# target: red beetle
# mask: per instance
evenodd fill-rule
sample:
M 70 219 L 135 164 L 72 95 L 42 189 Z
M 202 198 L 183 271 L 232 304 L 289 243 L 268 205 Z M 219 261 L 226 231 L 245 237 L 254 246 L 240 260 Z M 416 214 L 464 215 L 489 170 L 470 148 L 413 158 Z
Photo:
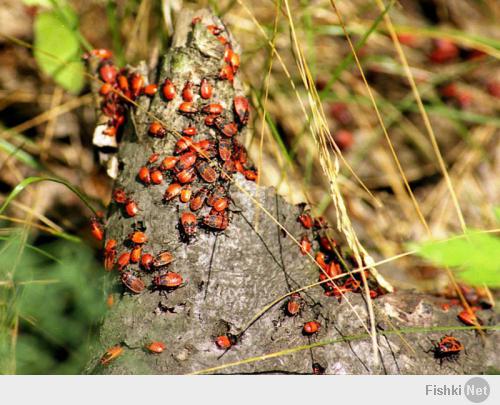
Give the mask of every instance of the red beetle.
M 151 182 L 158 185 L 159 183 L 160 185 L 163 181 L 163 175 L 161 171 L 157 169 L 156 169 L 151 172 Z
M 113 86 L 109 83 L 104 83 L 101 87 L 99 91 L 99 94 L 103 96 L 105 96 L 111 93 L 113 88 Z
M 216 37 L 219 42 L 223 45 L 226 45 L 228 43 L 228 39 L 221 35 L 220 35 Z
M 318 229 L 326 228 L 328 227 L 328 223 L 324 216 L 317 216 L 319 217 L 315 217 L 313 221 L 314 223 L 314 227 Z
M 129 235 L 129 239 L 135 244 L 143 244 L 147 242 L 147 236 L 144 232 L 140 231 L 136 231 Z
M 210 24 L 212 25 L 207 25 L 207 30 L 212 33 L 212 34 L 216 36 L 220 35 L 224 28 L 216 25 Z
M 158 154 L 160 153 L 153 153 L 153 155 L 152 153 L 148 159 L 148 163 L 151 164 L 155 163 L 158 159 L 160 155 Z
M 209 104 L 203 107 L 202 110 L 203 113 L 213 115 L 220 115 L 223 111 L 223 106 L 217 103 L 212 103 L 214 104 Z
M 457 315 L 458 319 L 466 325 L 470 326 L 481 325 L 482 323 L 472 311 L 463 310 Z
M 167 189 L 166 190 L 164 196 L 165 201 L 170 201 L 181 193 L 182 187 L 179 183 L 171 183 Z
M 218 176 L 218 174 L 214 168 L 210 166 L 211 165 L 207 162 L 201 161 L 196 164 L 196 168 L 199 174 L 202 178 L 202 179 L 208 183 L 213 183 L 217 180 Z
M 450 360 L 454 360 L 458 358 L 459 354 L 464 350 L 464 345 L 454 337 L 446 335 L 432 348 L 429 350 L 433 352 L 436 359 L 439 359 L 441 364 L 446 359 Z
M 180 104 L 178 109 L 179 109 L 180 112 L 186 114 L 193 114 L 198 112 L 198 109 L 194 106 L 193 102 L 184 102 Z
M 286 307 L 286 311 L 287 315 L 291 316 L 295 316 L 300 312 L 302 305 L 302 299 L 300 294 L 298 293 L 293 293 L 290 297 L 287 303 Z
M 237 343 L 237 338 L 235 335 L 231 334 L 227 333 L 229 334 L 218 336 L 215 340 L 215 342 L 218 347 L 218 348 L 226 350 L 228 349 Z
M 143 281 L 138 277 L 134 275 L 130 272 L 124 272 L 123 274 L 122 272 L 121 280 L 124 285 L 132 292 L 136 294 L 140 293 L 145 289 L 145 285 Z
M 193 146 L 193 141 L 191 138 L 187 137 L 182 137 L 176 142 L 175 149 L 176 150 L 174 150 L 176 154 L 179 154 L 187 150 L 191 147 Z
M 154 260 L 154 258 L 151 254 L 147 253 L 146 253 L 141 256 L 140 266 L 145 270 L 150 270 Z
M 161 89 L 163 97 L 167 100 L 170 101 L 174 99 L 176 95 L 176 90 L 174 84 L 168 79 L 166 79 L 163 84 Z
M 188 81 L 187 81 L 182 91 L 182 97 L 184 101 L 189 102 L 193 101 L 194 96 L 192 86 L 193 86 L 192 82 Z
M 114 263 L 116 256 L 116 248 L 117 244 L 116 240 L 112 239 L 111 239 L 107 241 L 104 252 L 104 267 L 106 271 L 110 271 L 113 269 Z
M 160 169 L 166 171 L 170 170 L 174 168 L 178 160 L 178 157 L 174 156 L 168 156 L 164 158 L 160 166 Z
M 103 132 L 104 135 L 111 136 L 116 136 L 117 131 L 116 127 L 107 127 Z
M 123 347 L 119 345 L 117 345 L 108 349 L 102 357 L 101 356 L 100 363 L 102 365 L 108 365 L 111 361 L 120 356 L 123 352 Z
M 233 52 L 232 52 L 229 58 L 228 62 L 229 64 L 232 68 L 234 74 L 236 74 L 240 64 L 240 57 L 237 53 Z
M 320 328 L 320 324 L 316 321 L 309 321 L 311 322 L 306 322 L 303 327 L 303 333 L 306 335 L 310 335 L 314 334 L 318 332 Z
M 176 165 L 176 169 L 180 171 L 184 170 L 194 165 L 197 159 L 197 154 L 194 152 L 188 152 L 182 155 L 181 155 Z
M 174 261 L 174 257 L 171 253 L 167 251 L 163 251 L 156 256 L 153 261 L 153 267 L 158 268 L 166 266 Z
M 141 93 L 144 84 L 144 80 L 143 76 L 138 73 L 135 72 L 131 74 L 130 79 L 130 83 L 131 93 L 133 97 L 134 98 L 138 97 Z
M 212 25 L 207 25 L 207 30 L 212 33 L 212 34 L 216 36 L 220 35 L 224 28 L 216 25 L 210 24 Z
M 319 241 L 322 249 L 328 252 L 333 252 L 337 245 L 335 241 L 326 236 L 322 236 Z
M 246 125 L 248 121 L 249 117 L 249 105 L 248 100 L 244 97 L 242 96 L 238 96 L 234 98 L 233 102 L 234 110 L 238 119 L 238 120 L 242 125 Z
M 207 115 L 204 120 L 204 122 L 206 126 L 210 126 L 214 125 L 217 117 L 216 115 Z
M 209 99 L 212 97 L 212 93 L 213 93 L 212 87 L 206 78 L 204 78 L 201 80 L 200 87 L 200 94 L 203 99 Z
M 230 139 L 224 138 L 220 138 L 218 144 L 218 150 L 220 158 L 224 161 L 231 159 L 232 149 L 232 143 Z
M 205 187 L 202 187 L 195 195 L 193 199 L 191 200 L 190 204 L 190 208 L 192 211 L 196 211 L 200 209 L 203 205 L 205 201 L 208 191 Z
M 139 210 L 138 206 L 136 202 L 130 199 L 128 199 L 125 204 L 125 210 L 126 214 L 130 217 L 132 217 L 136 216 Z
M 109 59 L 113 57 L 112 51 L 111 51 L 107 49 L 92 49 L 89 53 L 90 53 L 90 55 L 103 59 Z M 85 55 L 84 54 L 84 58 L 88 58 L 89 54 Z
M 142 249 L 140 246 L 137 246 L 133 248 L 130 254 L 130 262 L 134 263 L 138 263 L 140 261 L 141 257 Z
M 143 166 L 144 167 L 141 167 L 138 173 L 138 177 L 141 182 L 146 185 L 149 185 L 151 182 L 151 178 L 149 169 L 147 167 Z
M 312 364 L 313 375 L 321 375 L 325 374 L 326 368 L 324 367 L 319 363 L 316 362 Z
M 155 121 L 150 124 L 149 130 L 149 134 L 154 137 L 158 138 L 162 138 L 166 135 L 167 131 L 166 130 L 160 122 L 156 121 Z
M 233 72 L 233 74 L 236 74 L 240 64 L 240 58 L 238 54 L 234 52 L 231 46 L 230 45 L 226 45 L 224 56 L 224 61 L 229 64 Z
M 323 252 L 317 252 L 315 259 L 316 261 L 320 266 L 322 268 L 325 270 L 328 268 L 328 264 L 325 261 L 326 256 L 325 255 Z
M 343 273 L 339 264 L 334 262 L 332 262 L 328 264 L 326 269 L 325 270 L 329 277 L 333 278 L 334 277 L 338 276 Z
M 177 288 L 182 285 L 183 279 L 181 275 L 177 273 L 173 272 L 166 272 L 168 273 L 161 274 L 153 278 L 153 283 L 157 288 L 173 289 Z
M 105 252 L 108 251 L 116 250 L 117 245 L 117 241 L 114 239 L 109 239 L 106 244 L 105 247 Z
M 104 231 L 99 221 L 96 217 L 92 217 L 90 220 L 91 230 L 91 232 L 94 238 L 99 241 L 102 241 L 104 236 Z
M 177 174 L 176 178 L 177 176 L 178 181 L 182 184 L 190 183 L 194 181 L 196 177 L 196 175 L 193 167 L 190 167 L 178 173 Z
M 215 157 L 217 153 L 215 147 L 215 143 L 212 141 L 206 139 L 194 144 L 193 143 L 193 148 L 199 155 L 205 159 L 211 159 Z
M 357 291 L 360 289 L 361 283 L 355 279 L 351 277 L 345 281 L 343 285 L 344 289 L 351 291 Z
M 231 122 L 229 123 L 224 125 L 218 126 L 219 131 L 224 135 L 227 137 L 231 138 L 232 137 L 238 132 L 238 127 L 236 123 L 235 122 Z
M 258 177 L 258 174 L 256 170 L 244 170 L 243 175 L 244 173 L 245 178 L 250 181 L 257 181 Z
M 116 68 L 111 62 L 107 61 L 106 61 L 101 64 L 101 65 L 99 69 L 99 74 L 101 78 L 104 82 L 112 84 L 115 83 L 116 79 L 118 73 Z
M 122 75 L 119 75 L 117 79 L 119 88 L 127 97 L 130 96 L 128 79 L 127 78 L 125 75 L 121 74 Z
M 187 211 L 184 211 L 181 215 L 180 221 L 181 223 L 182 228 L 184 232 L 187 236 L 193 236 L 196 234 L 197 228 L 197 220 L 196 216 L 192 213 Z
M 163 352 L 166 348 L 166 345 L 162 342 L 158 341 L 154 341 L 147 345 L 146 348 L 149 352 L 156 354 L 159 354 Z
M 214 188 L 212 192 L 208 197 L 207 201 L 207 205 L 213 207 L 214 204 L 218 199 L 226 197 L 226 191 L 223 186 L 218 186 Z
M 192 191 L 191 186 L 188 185 L 183 188 L 180 194 L 180 198 L 181 202 L 186 203 L 190 201 L 192 195 Z
M 151 97 L 155 95 L 156 94 L 158 89 L 158 85 L 156 84 L 150 84 L 146 86 L 145 86 L 143 90 L 144 94 Z
M 130 254 L 129 252 L 125 252 L 120 255 L 117 261 L 117 267 L 119 271 L 123 271 L 124 268 L 129 265 L 130 261 Z
M 304 236 L 302 236 L 300 243 L 300 247 L 302 255 L 304 255 L 308 254 L 311 250 L 311 243 L 309 239 L 305 234 Z
M 228 160 L 224 162 L 221 173 L 221 178 L 226 181 L 230 181 L 231 177 L 231 174 L 235 172 L 236 170 L 234 162 L 232 160 Z
M 213 209 L 218 212 L 221 212 L 227 209 L 229 203 L 227 198 L 218 198 L 213 204 Z
M 185 136 L 193 136 L 197 134 L 197 130 L 196 127 L 187 127 L 182 130 L 182 134 Z
M 211 212 L 204 217 L 203 222 L 204 225 L 214 230 L 220 231 L 224 230 L 228 227 L 229 223 L 229 220 L 227 215 L 223 213 L 219 213 L 210 211 Z
M 297 220 L 301 223 L 304 228 L 309 229 L 313 227 L 313 221 L 310 215 L 306 213 L 304 213 L 300 215 Z
M 225 64 L 222 68 L 219 74 L 219 78 L 222 80 L 228 80 L 229 82 L 233 82 L 234 78 L 234 72 L 232 68 L 229 64 Z

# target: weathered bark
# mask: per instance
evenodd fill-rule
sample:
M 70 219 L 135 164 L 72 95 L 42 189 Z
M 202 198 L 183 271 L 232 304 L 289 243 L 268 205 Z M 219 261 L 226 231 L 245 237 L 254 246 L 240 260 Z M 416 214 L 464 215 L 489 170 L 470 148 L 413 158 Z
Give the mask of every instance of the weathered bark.
M 281 302 L 273 306 L 245 330 L 250 320 L 270 302 L 294 289 L 316 282 L 319 272 L 309 259 L 301 255 L 297 245 L 241 191 L 240 187 L 246 190 L 288 230 L 297 238 L 305 232 L 296 219 L 302 209 L 287 203 L 270 188 L 260 188 L 237 174 L 229 192 L 233 201 L 230 227 L 222 234 L 201 231 L 189 244 L 179 240 L 177 203 L 161 203 L 165 185 L 145 187 L 135 180 L 138 170 L 152 153 L 171 154 L 177 138 L 168 135 L 163 141 L 146 135 L 152 114 L 160 117 L 173 129 L 182 129 L 189 120 L 177 113 L 178 103 L 165 103 L 158 95 L 151 101 L 145 97 L 140 97 L 141 108 L 134 112 L 119 148 L 120 173 L 115 183 L 137 202 L 142 211 L 136 218 L 125 218 L 117 205 L 110 206 L 106 231 L 107 237 L 123 242 L 139 220 L 144 223 L 149 240 L 146 251 L 157 253 L 164 250 L 173 251 L 176 259 L 169 269 L 181 273 L 187 285 L 165 295 L 150 290 L 136 295 L 123 292 L 118 280 L 114 304 L 104 320 L 100 334 L 100 346 L 92 348 L 93 356 L 86 371 L 90 373 L 115 374 L 183 374 L 311 343 L 367 333 L 354 311 L 369 326 L 366 304 L 360 294 L 347 294 L 350 304 L 326 296 L 319 285 L 302 293 L 306 304 L 298 317 L 285 317 Z M 457 362 L 446 362 L 441 366 L 427 350 L 432 346 L 430 339 L 440 339 L 446 332 L 404 334 L 409 348 L 397 334 L 383 335 L 386 330 L 419 326 L 459 326 L 454 309 L 445 314 L 434 304 L 432 298 L 411 292 L 401 292 L 384 296 L 373 301 L 379 327 L 380 365 L 374 365 L 371 341 L 368 337 L 299 351 L 265 360 L 221 369 L 219 373 L 312 373 L 312 362 L 318 362 L 331 374 L 402 373 L 406 374 L 483 373 L 490 367 L 500 368 L 499 357 L 492 347 L 499 343 L 497 334 L 488 333 L 485 347 L 474 331 L 452 332 L 466 347 L 467 355 L 462 355 Z M 158 76 L 150 73 L 150 79 L 160 84 L 167 76 L 180 83 L 190 80 L 197 82 L 203 77 L 217 78 L 224 47 L 201 25 L 191 26 L 192 12 L 183 12 L 179 18 L 171 49 L 165 57 Z M 226 107 L 226 114 L 230 114 L 233 96 L 243 92 L 238 80 L 233 88 L 228 81 L 218 81 L 214 97 Z M 229 332 L 237 335 L 244 331 L 238 344 L 224 354 L 214 343 L 214 337 Z M 125 353 L 105 368 L 99 365 L 99 359 L 106 349 L 121 342 L 125 344 Z M 316 319 L 323 324 L 319 334 L 311 338 L 303 336 L 301 332 L 304 322 Z M 158 356 L 147 353 L 142 347 L 152 339 L 166 342 L 167 350 Z M 204 18 L 204 23 L 213 18 L 215 24 L 221 23 L 207 11 L 195 13 Z M 480 313 L 485 321 L 492 322 L 492 310 Z M 150 286 L 152 274 L 144 274 L 143 279 Z M 257 230 L 253 225 L 257 212 L 260 216 Z

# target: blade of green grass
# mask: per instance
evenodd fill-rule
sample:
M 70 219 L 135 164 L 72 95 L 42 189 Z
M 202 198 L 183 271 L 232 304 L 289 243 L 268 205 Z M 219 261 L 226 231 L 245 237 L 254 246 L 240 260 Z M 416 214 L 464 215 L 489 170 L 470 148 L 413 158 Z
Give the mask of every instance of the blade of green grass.
M 0 208 L 0 214 L 3 212 L 13 199 L 29 185 L 35 183 L 43 181 L 49 181 L 61 184 L 65 186 L 78 196 L 85 205 L 92 211 L 94 215 L 98 215 L 95 209 L 94 209 L 85 195 L 75 187 L 68 182 L 64 180 L 56 178 L 44 177 L 28 177 L 19 183 L 11 192 L 7 197 L 4 202 Z
M 43 168 L 35 158 L 28 153 L 21 149 L 21 146 L 16 146 L 7 141 L 3 139 L 0 139 L 0 149 L 10 156 L 11 156 L 30 167 L 37 170 L 41 170 Z

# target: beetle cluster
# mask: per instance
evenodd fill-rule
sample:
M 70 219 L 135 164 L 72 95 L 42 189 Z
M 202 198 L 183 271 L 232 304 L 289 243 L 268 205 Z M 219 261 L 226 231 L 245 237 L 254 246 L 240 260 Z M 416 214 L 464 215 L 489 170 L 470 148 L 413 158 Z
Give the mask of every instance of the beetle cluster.
M 350 292 L 362 292 L 361 285 L 361 273 L 349 274 L 347 264 L 355 266 L 354 260 L 351 257 L 343 258 L 340 248 L 335 241 L 330 238 L 327 233 L 328 224 L 323 217 L 319 217 L 313 218 L 309 212 L 305 211 L 296 219 L 306 231 L 312 231 L 312 242 L 307 233 L 301 236 L 300 243 L 300 250 L 303 255 L 313 255 L 313 246 L 317 247 L 314 257 L 317 264 L 320 268 L 319 275 L 319 280 L 326 296 L 333 296 L 340 302 L 343 294 Z M 375 298 L 384 293 L 382 289 L 372 282 L 367 271 L 365 274 L 369 282 L 371 298 Z M 345 274 L 345 277 L 333 281 L 329 281 L 330 278 L 334 278 Z
M 483 321 L 476 315 L 477 312 L 484 309 L 491 309 L 492 304 L 488 295 L 484 289 L 471 287 L 464 284 L 458 284 L 457 286 L 460 290 L 462 296 L 469 306 L 469 309 L 463 307 L 460 299 L 454 286 L 443 292 L 444 297 L 449 299 L 447 302 L 441 303 L 441 309 L 446 312 L 453 306 L 462 306 L 462 309 L 457 315 L 459 321 L 468 326 L 472 326 L 483 325 Z
M 230 202 L 228 190 L 232 175 L 237 172 L 243 174 L 246 179 L 253 181 L 257 180 L 257 172 L 248 160 L 246 150 L 235 136 L 247 124 L 249 117 L 249 102 L 244 96 L 236 96 L 232 101 L 231 111 L 227 111 L 221 102 L 215 99 L 216 82 L 209 78 L 203 78 L 198 82 L 191 81 L 179 82 L 172 78 L 165 78 L 159 87 L 162 100 L 167 103 L 174 103 L 176 111 L 186 119 L 186 125 L 175 134 L 179 137 L 172 155 L 162 156 L 155 152 L 139 170 L 137 176 L 138 180 L 146 186 L 160 185 L 168 180 L 163 199 L 167 203 L 179 200 L 182 210 L 179 220 L 179 227 L 184 240 L 188 240 L 196 235 L 199 225 L 216 232 L 225 230 L 229 224 L 229 216 L 228 209 Z M 232 82 L 239 66 L 239 57 L 233 50 L 224 33 L 224 28 L 211 25 L 206 27 L 225 47 L 221 70 L 218 79 Z M 148 134 L 154 138 L 164 138 L 168 131 L 160 121 L 154 119 L 149 125 Z M 195 17 L 193 24 L 202 22 Z
M 185 122 L 178 131 L 168 130 L 160 119 L 154 119 L 148 125 L 147 134 L 154 139 L 163 139 L 169 134 L 178 138 L 172 154 L 152 153 L 137 173 L 137 181 L 146 187 L 166 186 L 163 195 L 163 202 L 169 204 L 178 203 L 180 208 L 179 225 L 182 239 L 187 241 L 196 235 L 199 226 L 216 232 L 225 230 L 229 225 L 229 206 L 231 201 L 229 190 L 232 175 L 238 172 L 251 181 L 257 181 L 257 172 L 248 159 L 244 146 L 236 139 L 236 135 L 247 125 L 249 118 L 249 102 L 245 97 L 236 95 L 229 106 L 217 99 L 218 80 L 232 83 L 239 67 L 239 56 L 232 48 L 224 27 L 208 25 L 207 29 L 225 46 L 219 74 L 197 80 L 180 81 L 176 78 L 165 78 L 161 82 L 146 85 L 143 77 L 136 73 L 117 68 L 112 62 L 112 52 L 101 49 L 92 51 L 88 54 L 99 59 L 98 74 L 103 83 L 100 89 L 102 111 L 109 119 L 105 135 L 118 136 L 124 122 L 125 112 L 130 102 L 142 96 L 157 96 L 161 102 L 171 106 Z M 121 243 L 114 239 L 107 239 L 104 250 L 104 266 L 107 271 L 118 270 L 122 284 L 131 293 L 138 294 L 147 289 L 142 274 L 156 272 L 152 277 L 153 288 L 168 291 L 175 289 L 183 285 L 183 276 L 167 269 L 175 259 L 170 252 L 164 251 L 157 254 L 147 251 L 148 237 L 139 220 L 134 226 L 133 232 Z M 122 215 L 129 218 L 140 217 L 141 209 L 136 201 L 122 188 L 114 188 L 112 200 L 120 209 Z M 93 235 L 101 242 L 104 238 L 104 229 L 100 219 L 96 218 L 91 221 Z M 228 348 L 236 343 L 236 337 L 230 335 L 217 337 L 215 344 L 220 348 Z M 201 23 L 200 19 L 194 18 L 193 25 Z M 152 350 L 148 347 L 149 352 L 158 352 L 156 345 Z M 112 352 L 110 360 L 116 356 Z
M 243 97 L 237 97 L 233 100 L 234 112 L 234 120 L 226 123 L 221 115 L 225 109 L 218 103 L 209 103 L 199 107 L 193 103 L 193 88 L 199 88 L 199 98 L 207 100 L 212 97 L 212 87 L 205 78 L 196 86 L 191 82 L 186 82 L 181 93 L 182 101 L 178 108 L 179 113 L 187 115 L 190 121 L 179 133 L 179 140 L 176 142 L 173 155 L 161 157 L 155 153 L 150 157 L 145 165 L 140 168 L 137 177 L 145 186 L 162 184 L 168 177 L 169 182 L 163 196 L 164 202 L 171 202 L 177 199 L 184 205 L 180 220 L 180 227 L 185 237 L 189 238 L 195 235 L 199 223 L 212 230 L 219 231 L 226 229 L 229 223 L 228 209 L 230 200 L 227 190 L 233 173 L 240 172 L 249 180 L 256 181 L 257 174 L 248 161 L 246 150 L 233 136 L 248 122 L 248 101 Z M 172 101 L 177 97 L 177 92 L 171 79 L 166 79 L 161 89 L 165 100 Z M 149 127 L 149 133 L 152 137 L 163 138 L 167 131 L 159 121 L 153 121 Z M 216 140 L 198 133 L 197 125 L 212 127 L 219 135 Z M 209 207 L 205 214 L 198 217 L 198 211 L 202 211 L 203 207 Z
M 83 57 L 87 59 L 92 56 L 99 59 L 98 76 L 103 83 L 99 90 L 101 101 L 100 107 L 103 114 L 108 117 L 107 126 L 103 133 L 106 135 L 115 137 L 119 135 L 125 121 L 125 114 L 127 103 L 134 100 L 141 95 L 153 96 L 157 90 L 157 85 L 153 84 L 146 85 L 144 77 L 140 74 L 136 72 L 130 72 L 123 68 L 119 68 L 112 62 L 112 52 L 106 49 L 94 49 Z
M 153 287 L 162 290 L 172 290 L 183 285 L 183 279 L 180 274 L 170 271 L 164 271 L 174 260 L 174 256 L 169 251 L 163 251 L 155 255 L 142 251 L 148 240 L 146 233 L 141 230 L 134 230 L 128 237 L 123 244 L 127 250 L 121 252 L 118 257 L 117 248 L 118 244 L 116 240 L 110 239 L 106 242 L 104 253 L 104 265 L 106 270 L 111 271 L 115 266 L 121 275 L 120 278 L 124 286 L 131 292 L 135 294 L 141 293 L 146 287 L 144 283 L 138 274 L 142 272 L 159 271 L 159 274 L 153 277 Z M 134 271 L 130 268 L 135 265 Z

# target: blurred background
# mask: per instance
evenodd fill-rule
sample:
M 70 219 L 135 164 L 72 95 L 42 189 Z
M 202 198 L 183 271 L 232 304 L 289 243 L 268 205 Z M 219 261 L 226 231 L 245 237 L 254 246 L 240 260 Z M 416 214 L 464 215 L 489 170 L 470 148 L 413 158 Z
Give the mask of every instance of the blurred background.
M 315 214 L 325 215 L 333 225 L 337 220 L 328 178 L 319 159 L 325 151 L 341 163 L 337 181 L 358 238 L 375 260 L 391 258 L 432 237 L 443 238 L 462 234 L 464 229 L 495 230 L 499 224 L 500 122 L 500 3 L 496 0 L 348 0 L 298 0 L 138 1 L 0 0 L 0 203 L 0 293 L 0 374 L 78 374 L 86 360 L 87 347 L 93 340 L 107 305 L 107 291 L 110 281 L 103 272 L 100 247 L 90 236 L 88 203 L 103 211 L 110 200 L 112 182 L 101 165 L 91 137 L 97 120 L 81 55 L 92 48 L 111 48 L 118 66 L 153 61 L 167 49 L 176 14 L 182 7 L 211 7 L 225 22 L 242 48 L 240 75 L 253 106 L 249 135 L 245 141 L 253 160 L 258 163 L 261 184 L 275 186 L 290 203 L 309 202 Z M 380 269 L 395 288 L 413 288 L 436 294 L 447 286 L 448 280 L 440 265 L 410 255 Z M 497 240 L 483 250 L 478 260 L 498 271 Z M 327 139 L 322 147 L 312 128 L 319 113 L 337 145 Z M 410 71 L 428 116 L 422 116 L 407 77 Z M 395 45 L 390 31 L 394 31 L 401 48 Z M 59 182 L 39 179 L 56 178 Z

